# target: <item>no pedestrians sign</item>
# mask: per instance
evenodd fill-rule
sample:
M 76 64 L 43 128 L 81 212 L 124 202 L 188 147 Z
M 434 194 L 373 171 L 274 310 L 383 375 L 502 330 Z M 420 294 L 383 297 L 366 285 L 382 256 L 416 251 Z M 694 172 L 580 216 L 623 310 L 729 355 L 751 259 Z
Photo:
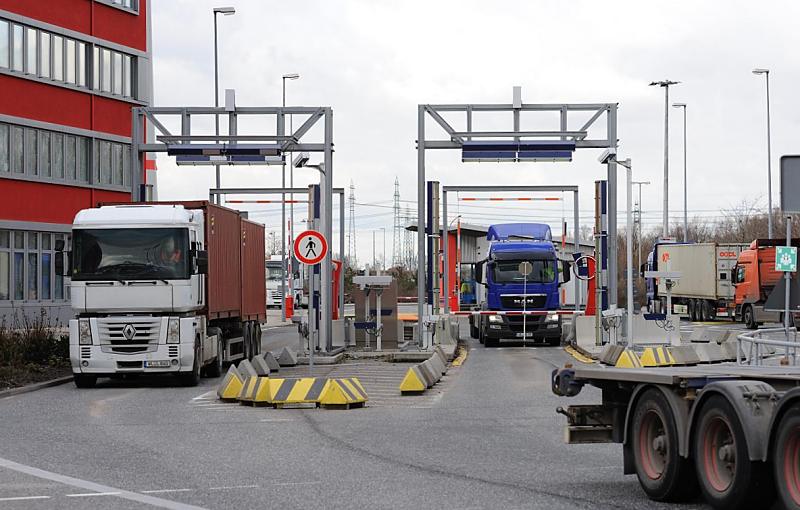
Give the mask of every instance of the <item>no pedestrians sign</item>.
M 293 249 L 295 257 L 301 262 L 308 265 L 314 265 L 319 263 L 326 257 L 328 250 L 328 243 L 322 234 L 313 230 L 307 230 L 298 235 L 294 242 Z

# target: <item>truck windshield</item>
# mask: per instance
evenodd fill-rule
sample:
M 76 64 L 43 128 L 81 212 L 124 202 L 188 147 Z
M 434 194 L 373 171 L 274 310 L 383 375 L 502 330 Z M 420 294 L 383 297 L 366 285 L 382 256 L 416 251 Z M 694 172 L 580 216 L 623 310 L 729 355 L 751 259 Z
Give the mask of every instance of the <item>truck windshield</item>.
M 188 250 L 188 230 L 177 228 L 128 228 L 124 229 L 77 229 L 73 231 L 73 249 L 72 280 L 96 280 L 185 279 L 189 277 L 187 260 Z
M 283 272 L 281 267 L 267 266 L 267 280 L 281 280 L 283 277 Z
M 497 260 L 494 264 L 493 278 L 496 283 L 523 283 L 526 279 L 524 275 L 519 272 L 519 267 L 522 260 Z M 532 283 L 551 283 L 555 281 L 555 261 L 546 259 L 536 259 L 534 260 L 529 260 L 533 269 L 530 275 L 527 276 L 527 282 Z

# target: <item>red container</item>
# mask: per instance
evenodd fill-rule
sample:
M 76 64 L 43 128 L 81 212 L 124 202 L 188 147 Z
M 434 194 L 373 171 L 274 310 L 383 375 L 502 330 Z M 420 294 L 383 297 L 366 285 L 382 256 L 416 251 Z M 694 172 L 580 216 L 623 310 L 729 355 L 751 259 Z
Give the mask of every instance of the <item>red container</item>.
M 266 291 L 265 268 L 265 231 L 264 226 L 246 219 L 241 219 L 241 268 L 242 272 L 241 287 L 242 320 L 266 320 Z

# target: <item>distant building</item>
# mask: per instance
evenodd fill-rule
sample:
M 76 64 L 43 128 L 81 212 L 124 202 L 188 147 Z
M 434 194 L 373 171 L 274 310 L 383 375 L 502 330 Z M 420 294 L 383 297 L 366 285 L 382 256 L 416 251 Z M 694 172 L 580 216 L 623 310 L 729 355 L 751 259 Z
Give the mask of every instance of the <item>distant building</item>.
M 137 198 L 147 182 L 144 165 L 131 157 L 131 107 L 149 104 L 152 96 L 150 0 L 0 0 L 0 194 L 0 316 L 9 324 L 17 317 L 45 310 L 49 318 L 63 321 L 70 315 L 68 289 L 54 271 L 54 248 L 57 240 L 69 241 L 70 225 L 77 211 L 103 201 L 129 201 Z

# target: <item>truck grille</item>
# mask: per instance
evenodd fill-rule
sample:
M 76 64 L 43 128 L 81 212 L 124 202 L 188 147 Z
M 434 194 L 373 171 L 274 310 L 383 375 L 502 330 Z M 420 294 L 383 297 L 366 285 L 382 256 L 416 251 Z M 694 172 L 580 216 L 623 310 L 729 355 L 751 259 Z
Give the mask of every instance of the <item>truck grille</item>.
M 161 324 L 161 318 L 143 317 L 116 317 L 114 318 L 97 318 L 97 326 L 100 346 L 110 346 L 111 352 L 122 354 L 133 354 L 149 351 L 153 346 L 158 343 Z
M 501 304 L 504 309 L 509 310 L 523 309 L 523 295 L 505 295 L 501 296 Z M 525 296 L 525 308 L 530 309 L 538 309 L 546 307 L 547 295 L 537 295 L 529 294 Z

